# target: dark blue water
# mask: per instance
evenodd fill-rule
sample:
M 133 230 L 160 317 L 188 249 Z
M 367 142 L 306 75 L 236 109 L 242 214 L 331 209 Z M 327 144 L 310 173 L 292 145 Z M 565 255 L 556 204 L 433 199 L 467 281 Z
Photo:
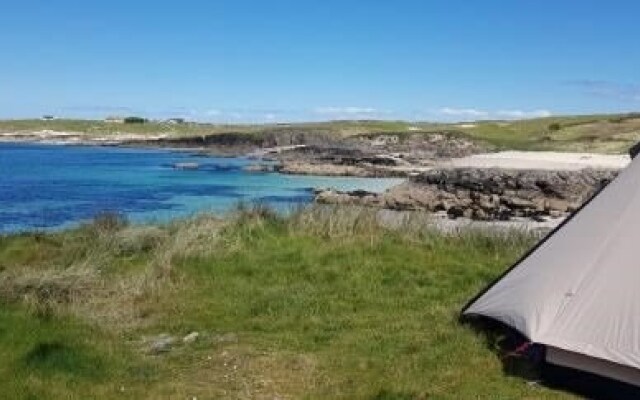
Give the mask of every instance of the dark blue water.
M 12 232 L 26 230 L 60 228 L 76 224 L 103 212 L 115 212 L 124 214 L 133 222 L 163 221 L 204 211 L 223 213 L 230 210 L 240 202 L 250 203 L 255 202 L 265 203 L 281 210 L 312 201 L 312 187 L 335 187 L 341 189 L 383 190 L 399 180 L 387 179 L 311 177 L 284 175 L 273 173 L 248 173 L 242 169 L 251 162 L 243 158 L 218 158 L 199 156 L 182 152 L 101 147 L 65 146 L 0 143 L 0 232 Z M 172 165 L 179 162 L 194 162 L 200 164 L 199 170 L 175 170 Z

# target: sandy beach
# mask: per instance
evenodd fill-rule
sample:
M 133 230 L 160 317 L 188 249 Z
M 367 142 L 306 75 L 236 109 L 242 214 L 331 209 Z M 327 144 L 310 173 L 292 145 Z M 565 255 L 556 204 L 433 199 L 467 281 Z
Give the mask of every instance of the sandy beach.
M 604 169 L 623 169 L 630 161 L 630 157 L 626 155 L 614 155 L 586 153 L 549 152 L 535 151 L 505 151 L 493 153 L 478 154 L 460 158 L 455 158 L 441 164 L 445 167 L 493 168 L 512 169 L 564 170 L 577 170 L 585 168 Z

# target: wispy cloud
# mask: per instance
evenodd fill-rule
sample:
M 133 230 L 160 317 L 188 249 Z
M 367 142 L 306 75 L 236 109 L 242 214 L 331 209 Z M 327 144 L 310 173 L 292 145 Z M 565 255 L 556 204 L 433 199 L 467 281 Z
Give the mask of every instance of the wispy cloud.
M 479 120 L 486 119 L 522 119 L 531 118 L 548 117 L 552 115 L 551 111 L 542 109 L 529 111 L 527 110 L 511 109 L 494 111 L 471 108 L 443 107 L 435 110 L 435 114 L 446 117 L 450 119 L 456 119 L 456 118 L 464 120 L 475 119 Z
M 383 114 L 384 112 L 380 110 L 370 107 L 338 107 L 330 106 L 328 107 L 318 107 L 313 110 L 314 114 L 327 115 L 368 115 Z
M 209 122 L 234 123 L 251 123 L 274 122 L 280 119 L 283 112 L 283 110 L 250 108 L 204 108 L 199 110 L 195 110 L 189 115 L 192 119 Z
M 447 116 L 465 118 L 485 118 L 489 116 L 488 112 L 476 109 L 470 108 L 458 108 L 444 107 L 437 110 L 437 113 Z
M 551 116 L 552 112 L 548 110 L 539 110 L 528 111 L 520 110 L 501 110 L 496 112 L 495 114 L 497 117 L 511 119 L 541 118 Z
M 586 79 L 584 80 L 577 80 L 565 82 L 569 85 L 576 87 L 582 90 L 586 94 L 593 96 L 607 98 L 611 98 L 623 101 L 631 101 L 635 102 L 640 101 L 640 84 L 634 83 L 626 83 L 601 80 L 592 80 Z

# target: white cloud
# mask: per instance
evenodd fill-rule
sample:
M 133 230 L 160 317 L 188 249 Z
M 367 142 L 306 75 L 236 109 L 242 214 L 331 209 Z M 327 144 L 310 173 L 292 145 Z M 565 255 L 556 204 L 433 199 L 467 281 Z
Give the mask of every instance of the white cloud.
M 220 110 L 216 109 L 210 109 L 206 111 L 205 110 L 205 115 L 210 116 L 218 116 L 223 113 Z
M 374 108 L 368 107 L 319 107 L 313 110 L 316 114 L 331 115 L 352 115 L 375 114 L 380 113 L 380 111 Z
M 462 108 L 444 107 L 435 111 L 436 114 L 442 115 L 450 118 L 471 119 L 475 119 L 479 120 L 486 119 L 521 119 L 547 117 L 552 115 L 551 111 L 542 109 L 529 111 L 525 110 L 512 109 L 495 111 L 483 110 L 472 108 Z
M 500 110 L 495 113 L 496 116 L 509 119 L 514 119 L 537 118 L 542 118 L 551 116 L 552 112 L 548 110 L 535 110 L 531 111 L 515 110 Z
M 268 113 L 264 115 L 264 119 L 268 121 L 274 121 L 277 117 L 277 115 L 273 113 Z
M 476 109 L 470 108 L 458 108 L 444 107 L 437 110 L 439 114 L 441 114 L 449 116 L 462 117 L 485 118 L 489 116 L 488 112 Z

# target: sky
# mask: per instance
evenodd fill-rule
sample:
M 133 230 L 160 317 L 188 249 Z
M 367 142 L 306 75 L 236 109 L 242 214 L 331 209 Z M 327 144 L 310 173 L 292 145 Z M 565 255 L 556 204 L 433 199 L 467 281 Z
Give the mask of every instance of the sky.
M 3 2 L 0 12 L 0 118 L 24 118 L 50 114 L 67 117 L 100 118 L 110 115 L 141 115 L 152 118 L 183 117 L 192 120 L 219 122 L 276 122 L 345 119 L 399 119 L 438 121 L 524 118 L 550 115 L 640 111 L 640 22 L 640 0 L 394 0 L 300 0 L 122 1 L 21 0 Z

